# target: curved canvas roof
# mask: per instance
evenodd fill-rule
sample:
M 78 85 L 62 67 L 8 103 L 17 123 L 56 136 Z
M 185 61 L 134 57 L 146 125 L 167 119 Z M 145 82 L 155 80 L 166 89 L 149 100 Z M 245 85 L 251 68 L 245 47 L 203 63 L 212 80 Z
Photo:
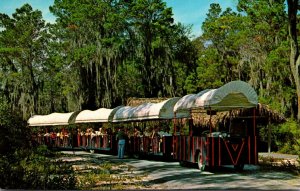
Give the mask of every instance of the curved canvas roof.
M 185 111 L 181 111 L 175 114 L 177 115 L 175 117 L 174 112 L 173 110 L 175 105 L 180 99 L 180 97 L 175 97 L 166 100 L 159 103 L 153 104 L 152 105 L 149 111 L 148 118 L 151 119 L 166 119 L 181 118 L 185 118 L 190 117 L 190 113 Z
M 194 108 L 202 108 L 207 109 L 211 108 L 213 110 L 220 111 L 224 111 L 236 108 L 247 108 L 256 107 L 258 103 L 258 99 L 257 95 L 255 91 L 248 83 L 241 81 L 232 81 L 217 89 L 209 89 L 201 91 L 197 94 L 193 94 L 187 95 L 182 98 L 178 101 L 174 107 L 174 111 L 177 112 L 181 110 L 188 110 Z
M 145 103 L 135 107 L 132 107 L 126 106 L 122 108 L 117 111 L 113 118 L 113 122 L 132 121 L 137 121 L 155 119 L 171 119 L 175 118 L 173 110 L 174 106 L 180 98 L 179 97 L 175 97 L 158 103 Z M 183 111 L 176 114 L 176 118 L 186 118 L 190 116 L 190 112 Z
M 28 121 L 29 126 L 47 126 L 64 125 L 68 125 L 69 120 L 72 116 L 74 113 L 75 112 L 72 112 L 68 113 L 54 113 L 47 115 L 35 115 L 31 117 Z
M 112 122 L 117 122 L 130 121 L 128 120 L 129 118 L 130 115 L 131 117 L 134 107 L 128 106 L 125 106 L 121 107 L 121 108 L 117 110 L 112 119 Z
M 113 109 L 101 108 L 97 110 L 94 111 L 90 110 L 84 110 L 79 113 L 76 117 L 75 119 L 75 123 L 84 123 L 101 122 L 107 122 L 111 121 L 111 120 L 113 116 L 120 107 L 120 106 Z

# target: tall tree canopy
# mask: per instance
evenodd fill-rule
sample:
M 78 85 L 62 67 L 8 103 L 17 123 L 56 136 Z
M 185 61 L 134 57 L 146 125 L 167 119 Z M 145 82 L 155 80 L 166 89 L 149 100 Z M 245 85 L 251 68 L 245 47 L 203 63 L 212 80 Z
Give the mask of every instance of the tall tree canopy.
M 60 31 L 60 39 L 59 43 L 66 47 L 65 52 L 60 54 L 65 57 L 65 65 L 72 68 L 79 83 L 75 85 L 77 87 L 78 102 L 82 107 L 78 109 L 94 109 L 98 107 L 111 107 L 125 102 L 123 96 L 133 96 L 138 95 L 146 97 L 155 97 L 159 96 L 168 97 L 176 95 L 175 83 L 176 78 L 173 59 L 174 55 L 173 51 L 176 47 L 178 43 L 172 39 L 183 39 L 186 34 L 180 31 L 186 31 L 182 25 L 176 25 L 173 23 L 172 10 L 166 7 L 166 4 L 160 0 L 124 1 L 118 1 L 114 0 L 106 1 L 99 0 L 95 1 L 74 0 L 56 0 L 50 9 L 57 18 L 56 30 Z M 128 91 L 128 86 L 133 89 Z M 128 81 L 134 82 L 128 85 Z
M 189 74 L 186 86 L 190 91 L 194 91 L 200 87 L 200 89 L 217 87 L 232 80 L 242 80 L 247 81 L 254 86 L 259 93 L 260 102 L 270 105 L 271 107 L 284 113 L 288 116 L 293 116 L 298 112 L 295 108 L 296 99 L 295 92 L 295 85 L 290 67 L 287 67 L 289 60 L 288 31 L 286 30 L 288 24 L 284 1 L 273 1 L 265 0 L 253 1 L 239 0 L 237 8 L 238 12 L 234 12 L 228 8 L 223 11 L 219 4 L 211 4 L 210 9 L 202 26 L 203 34 L 196 40 L 203 45 L 201 51 L 199 51 L 197 71 Z
M 117 67 L 125 60 L 125 56 L 129 54 L 131 45 L 129 39 L 130 29 L 126 22 L 126 15 L 123 14 L 122 3 L 115 1 L 105 1 L 65 0 L 56 0 L 50 10 L 58 17 L 57 22 L 57 27 L 61 33 L 60 37 L 63 41 L 58 41 L 66 46 L 66 49 L 62 56 L 66 56 L 65 64 L 72 68 L 77 76 L 74 80 L 78 80 L 78 89 L 75 90 L 79 96 L 78 103 L 82 105 L 82 109 L 94 109 L 99 106 L 106 107 L 111 107 L 117 97 Z
M 284 0 L 260 0 L 254 1 L 238 0 L 236 12 L 229 8 L 222 10 L 220 5 L 215 3 L 211 5 L 201 29 L 201 35 L 193 40 L 190 36 L 190 27 L 179 23 L 174 23 L 172 9 L 162 0 L 96 0 L 92 1 L 80 0 L 55 0 L 50 9 L 57 19 L 55 24 L 45 24 L 41 12 L 26 4 L 17 10 L 11 17 L 5 14 L 0 14 L 0 70 L 1 96 L 7 97 L 12 109 L 20 111 L 25 119 L 34 113 L 45 114 L 52 112 L 63 112 L 104 107 L 110 108 L 126 103 L 127 97 L 165 97 L 182 96 L 188 93 L 196 93 L 204 89 L 218 87 L 232 80 L 243 80 L 253 85 L 259 94 L 260 102 L 267 104 L 288 116 L 300 118 L 300 104 L 299 51 L 297 34 L 298 0 L 287 0 L 288 11 Z
M 137 66 L 141 72 L 143 87 L 146 97 L 154 97 L 160 95 L 164 96 L 169 95 L 175 95 L 172 89 L 167 93 L 167 89 L 162 86 L 172 85 L 174 78 L 174 72 L 172 72 L 172 64 L 171 39 L 174 26 L 173 25 L 172 11 L 171 8 L 166 8 L 166 4 L 160 0 L 145 0 L 143 1 L 132 1 L 128 3 L 131 23 L 134 28 L 134 37 L 137 47 L 137 54 L 135 59 L 137 63 Z
M 33 113 L 37 113 L 39 110 L 39 93 L 40 95 L 42 81 L 41 76 L 44 71 L 44 67 L 47 59 L 47 44 L 49 40 L 47 37 L 47 27 L 44 20 L 43 21 L 41 11 L 37 10 L 33 10 L 29 4 L 25 4 L 14 13 L 11 18 L 5 14 L 0 14 L 0 26 L 3 30 L 0 31 L 0 74 L 1 92 L 10 102 L 12 107 L 24 114 L 24 118 L 28 117 Z

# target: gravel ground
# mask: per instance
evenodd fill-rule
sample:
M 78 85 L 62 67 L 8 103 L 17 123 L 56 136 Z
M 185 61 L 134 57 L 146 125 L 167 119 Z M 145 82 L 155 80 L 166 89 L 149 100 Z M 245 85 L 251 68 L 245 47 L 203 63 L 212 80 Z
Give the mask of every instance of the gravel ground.
M 72 156 L 80 160 L 80 155 L 89 156 L 104 161 L 120 162 L 124 163 L 128 166 L 125 173 L 132 174 L 139 176 L 143 176 L 139 185 L 143 185 L 137 189 L 223 189 L 249 189 L 272 190 L 300 190 L 300 176 L 283 170 L 268 169 L 268 170 L 261 168 L 260 166 L 246 165 L 243 172 L 236 172 L 233 167 L 229 166 L 223 167 L 213 172 L 201 172 L 197 169 L 193 167 L 181 167 L 178 162 L 170 162 L 147 160 L 142 160 L 127 158 L 120 160 L 115 156 L 100 154 L 91 154 L 86 152 L 78 151 Z M 72 154 L 72 152 L 63 152 L 67 154 Z M 133 189 L 137 187 L 129 187 Z
M 271 157 L 279 159 L 285 159 L 294 160 L 298 159 L 298 156 L 296 155 L 285 154 L 275 153 L 259 153 L 259 156 L 267 157 Z

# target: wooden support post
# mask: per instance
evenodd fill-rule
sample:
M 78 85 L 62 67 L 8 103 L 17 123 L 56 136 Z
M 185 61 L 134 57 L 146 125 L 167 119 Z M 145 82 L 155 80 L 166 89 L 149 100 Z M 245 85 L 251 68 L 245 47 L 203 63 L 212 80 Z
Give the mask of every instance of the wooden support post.
M 267 124 L 268 128 L 268 153 L 271 153 L 271 130 L 270 119 L 270 115 L 269 117 L 268 126 Z
M 212 123 L 211 119 L 212 115 L 211 112 L 212 114 L 211 109 L 212 108 L 209 108 L 210 118 L 209 119 L 210 129 L 210 133 L 212 133 Z

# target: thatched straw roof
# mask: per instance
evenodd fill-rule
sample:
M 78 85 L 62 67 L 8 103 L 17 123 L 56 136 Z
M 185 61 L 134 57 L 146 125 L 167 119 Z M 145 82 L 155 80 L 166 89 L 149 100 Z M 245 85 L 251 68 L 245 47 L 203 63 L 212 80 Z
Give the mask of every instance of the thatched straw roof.
M 171 99 L 169 98 L 140 98 L 132 97 L 127 99 L 127 104 L 125 105 L 134 107 L 145 103 L 158 103 L 164 101 L 168 99 Z
M 279 124 L 285 122 L 286 120 L 283 115 L 275 111 L 270 109 L 267 105 L 259 104 L 258 105 L 256 109 L 255 107 L 255 113 L 254 112 L 253 109 L 244 109 L 229 111 L 219 112 L 215 114 L 217 115 L 212 115 L 210 119 L 210 116 L 203 110 L 194 110 L 192 114 L 194 125 L 199 126 L 209 126 L 209 122 L 214 127 L 221 124 L 222 125 L 226 126 L 226 123 L 229 123 L 230 120 L 252 120 L 255 114 L 255 115 L 257 125 L 261 125 L 264 126 L 270 123 L 275 124 Z
M 210 117 L 210 115 L 208 115 L 206 110 L 198 109 L 194 109 L 192 112 L 192 117 L 194 125 L 199 126 L 209 126 L 210 122 L 213 127 L 215 127 L 221 124 L 226 125 L 230 120 L 237 119 L 249 119 L 253 118 L 254 114 L 253 109 L 243 109 L 231 111 L 218 112 Z M 256 120 L 257 125 L 266 125 L 270 123 L 277 124 L 285 122 L 286 120 L 283 115 L 275 111 L 270 109 L 268 105 L 259 104 L 255 110 L 255 114 Z M 141 104 L 150 102 L 151 103 L 158 103 L 167 99 L 168 98 L 129 98 L 126 105 L 132 106 L 136 106 Z

